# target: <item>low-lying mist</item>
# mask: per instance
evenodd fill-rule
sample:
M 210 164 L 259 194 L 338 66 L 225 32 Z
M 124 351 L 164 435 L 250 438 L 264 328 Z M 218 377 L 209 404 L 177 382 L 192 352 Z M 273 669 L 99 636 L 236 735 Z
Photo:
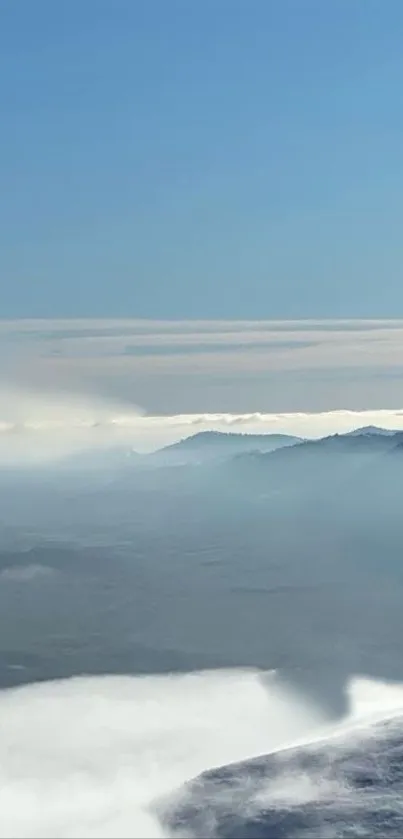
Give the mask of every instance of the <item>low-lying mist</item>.
M 289 680 L 331 705 L 337 714 L 344 709 L 343 686 L 349 676 L 360 673 L 382 678 L 402 678 L 403 578 L 400 560 L 402 545 L 399 494 L 403 464 L 399 435 L 362 434 L 288 446 L 275 451 L 225 455 L 225 435 L 217 459 L 203 460 L 204 435 L 198 460 L 178 464 L 167 449 L 161 456 L 119 458 L 112 452 L 97 453 L 95 469 L 80 455 L 73 470 L 61 465 L 5 471 L 0 475 L 0 522 L 3 546 L 0 556 L 0 668 L 4 684 L 14 684 L 38 678 L 100 672 L 164 672 L 227 666 L 276 668 Z
M 309 741 L 320 743 L 326 738 L 337 738 L 338 750 L 348 748 L 344 741 L 350 733 L 359 738 L 371 736 L 368 726 L 400 713 L 403 701 L 403 690 L 356 680 L 350 686 L 349 716 L 339 725 L 331 724 L 319 710 L 278 685 L 275 676 L 252 671 L 226 670 L 183 676 L 80 679 L 26 687 L 0 694 L 0 756 L 1 760 L 0 835 L 12 837 L 146 837 L 154 839 L 172 836 L 191 836 L 193 831 L 175 823 L 175 811 L 180 809 L 187 789 L 182 786 L 202 772 Z M 315 773 L 298 776 L 286 764 L 281 787 L 266 782 L 265 788 L 253 774 L 239 774 L 234 795 L 222 788 L 206 790 L 208 806 L 198 803 L 199 818 L 205 814 L 198 835 L 215 836 L 214 824 L 208 818 L 215 802 L 239 817 L 242 802 L 247 801 L 249 813 L 258 812 L 271 801 L 295 804 L 327 798 L 326 777 L 318 779 Z M 333 782 L 332 797 L 342 797 L 344 790 Z
M 403 476 L 403 432 L 383 434 L 375 428 L 306 441 L 303 422 L 273 422 L 278 435 L 261 436 L 266 427 L 262 417 L 232 423 L 216 417 L 207 434 L 209 418 L 153 418 L 137 415 L 87 414 L 84 440 L 75 405 L 40 424 L 32 415 L 0 433 L 5 454 L 0 475 L 0 686 L 11 690 L 0 694 L 2 732 L 0 833 L 12 836 L 172 836 L 172 823 L 164 823 L 163 804 L 185 782 L 204 770 L 272 751 L 353 720 L 352 685 L 361 685 L 359 715 L 397 711 L 403 706 L 403 588 L 400 490 Z M 194 438 L 149 454 L 139 452 L 140 427 L 150 435 L 163 427 L 169 443 L 197 432 Z M 29 440 L 38 457 L 27 460 L 13 456 L 17 439 Z M 373 701 L 377 688 L 367 679 L 396 684 Z M 53 441 L 64 437 L 70 442 L 54 456 Z M 399 419 L 396 412 L 389 416 L 389 431 Z M 100 431 L 100 445 L 87 442 Z

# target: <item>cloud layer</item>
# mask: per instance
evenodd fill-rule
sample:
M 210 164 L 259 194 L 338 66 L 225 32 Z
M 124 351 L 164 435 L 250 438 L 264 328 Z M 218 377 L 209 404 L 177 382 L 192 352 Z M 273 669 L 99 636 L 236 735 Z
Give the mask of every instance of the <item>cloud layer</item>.
M 33 448 L 40 460 L 44 449 L 51 455 L 90 445 L 123 443 L 142 450 L 156 448 L 195 431 L 209 428 L 254 431 L 279 431 L 306 436 L 319 436 L 370 424 L 399 429 L 403 427 L 400 409 L 403 404 L 403 321 L 341 321 L 227 322 L 195 321 L 173 322 L 149 321 L 66 321 L 0 321 L 0 430 L 7 435 L 7 444 L 0 443 L 0 458 L 19 450 L 19 457 L 26 458 Z M 35 435 L 34 447 L 29 441 Z
M 41 392 L 59 390 L 73 394 L 101 396 L 131 405 L 142 405 L 147 412 L 164 414 L 214 412 L 224 413 L 314 411 L 341 408 L 357 409 L 395 407 L 399 405 L 400 389 L 403 383 L 403 321 L 258 321 L 254 322 L 192 321 L 173 322 L 124 320 L 117 321 L 0 321 L 1 376 L 14 385 L 35 388 Z
M 386 686 L 365 680 L 354 680 L 349 687 L 352 702 L 350 718 L 339 723 L 327 723 L 325 716 L 276 684 L 274 675 L 264 676 L 255 671 L 229 670 L 168 677 L 109 677 L 85 678 L 26 687 L 2 693 L 0 697 L 0 835 L 11 837 L 140 837 L 154 839 L 170 835 L 158 817 L 174 799 L 183 784 L 203 771 L 277 750 L 299 742 L 310 741 L 331 735 L 342 737 L 375 721 L 402 713 L 403 688 Z M 297 776 L 286 791 L 289 805 L 301 802 L 301 778 Z M 302 800 L 310 800 L 321 792 L 317 785 L 302 788 Z M 277 804 L 276 790 L 267 789 L 267 797 Z M 256 797 L 256 811 L 268 803 Z M 247 779 L 249 794 L 253 799 L 252 781 Z
M 318 728 L 324 719 L 319 712 L 288 696 L 274 684 L 268 689 L 258 673 L 238 670 L 169 677 L 115 677 L 86 678 L 14 690 L 0 695 L 0 723 L 1 739 L 0 762 L 0 835 L 12 837 L 151 837 L 155 839 L 166 835 L 154 809 L 160 799 L 177 791 L 185 782 L 205 769 L 286 745 Z

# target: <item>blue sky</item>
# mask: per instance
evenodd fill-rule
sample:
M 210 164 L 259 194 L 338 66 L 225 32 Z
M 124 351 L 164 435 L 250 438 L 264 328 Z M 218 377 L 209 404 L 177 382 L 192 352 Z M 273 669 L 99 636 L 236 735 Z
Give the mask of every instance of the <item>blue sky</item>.
M 403 5 L 400 0 L 91 0 L 58 3 L 49 0 L 0 0 L 0 317 L 81 317 L 228 318 L 383 317 L 403 315 L 403 106 Z

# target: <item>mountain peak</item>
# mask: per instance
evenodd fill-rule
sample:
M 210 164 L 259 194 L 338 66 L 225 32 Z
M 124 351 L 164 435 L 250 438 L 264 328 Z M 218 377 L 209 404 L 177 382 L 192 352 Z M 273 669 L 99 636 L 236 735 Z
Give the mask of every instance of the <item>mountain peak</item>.
M 346 433 L 346 434 L 342 436 L 351 436 L 372 435 L 385 436 L 392 436 L 396 434 L 398 430 L 387 429 L 371 425 L 366 426 L 358 428 Z

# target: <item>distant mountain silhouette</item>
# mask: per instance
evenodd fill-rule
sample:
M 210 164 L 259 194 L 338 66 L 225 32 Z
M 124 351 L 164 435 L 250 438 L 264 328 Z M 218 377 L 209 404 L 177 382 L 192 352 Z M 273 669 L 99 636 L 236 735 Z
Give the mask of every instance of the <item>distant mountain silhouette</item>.
M 403 431 L 387 433 L 377 433 L 363 429 L 358 433 L 336 434 L 316 439 L 298 441 L 298 445 L 290 444 L 285 452 L 285 447 L 277 447 L 271 451 L 261 452 L 252 451 L 240 453 L 238 460 L 244 459 L 246 461 L 248 457 L 255 462 L 260 459 L 264 462 L 272 464 L 276 461 L 288 462 L 291 460 L 298 461 L 312 455 L 319 457 L 325 453 L 345 454 L 366 453 L 385 452 L 393 449 L 403 442 Z
M 303 511 L 308 507 L 312 516 L 325 507 L 331 516 L 338 507 L 352 515 L 359 510 L 368 515 L 371 507 L 378 504 L 384 508 L 387 498 L 390 508 L 395 509 L 400 497 L 400 488 L 403 483 L 400 455 L 403 451 L 403 431 L 388 435 L 377 434 L 335 435 L 316 440 L 302 441 L 296 445 L 280 448 L 271 452 L 243 452 L 236 455 L 216 470 L 216 485 L 231 486 L 232 493 L 244 498 L 243 504 L 259 496 L 266 503 L 273 508 L 286 502 Z
M 358 428 L 344 434 L 344 436 L 354 436 L 369 435 L 392 436 L 399 432 L 396 430 L 392 430 L 370 425 L 364 427 Z
M 202 431 L 167 446 L 152 455 L 158 461 L 171 463 L 176 462 L 182 464 L 207 461 L 211 459 L 217 459 L 227 458 L 240 453 L 259 452 L 271 452 L 281 448 L 294 445 L 301 442 L 301 438 L 284 434 L 254 434 L 211 431 Z

